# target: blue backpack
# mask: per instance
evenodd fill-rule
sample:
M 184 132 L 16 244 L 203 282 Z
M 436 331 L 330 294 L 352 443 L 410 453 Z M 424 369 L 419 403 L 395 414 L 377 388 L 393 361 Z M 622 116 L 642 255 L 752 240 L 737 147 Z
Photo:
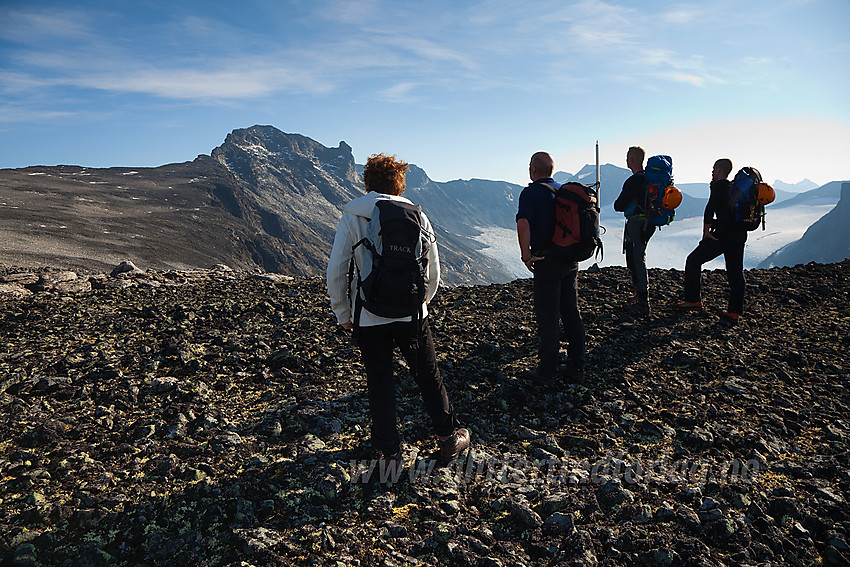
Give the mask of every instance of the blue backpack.
M 668 209 L 670 199 L 665 200 L 669 189 L 673 189 L 672 157 L 663 155 L 649 157 L 645 169 L 646 201 L 644 208 L 650 223 L 656 226 L 665 226 L 670 224 L 675 216 L 674 208 Z
M 756 230 L 760 225 L 764 230 L 765 220 L 765 206 L 774 200 L 775 194 L 768 196 L 767 192 L 773 193 L 773 188 L 764 183 L 760 172 L 752 167 L 743 167 L 735 176 L 730 186 L 729 200 L 733 221 L 740 227 L 748 231 Z

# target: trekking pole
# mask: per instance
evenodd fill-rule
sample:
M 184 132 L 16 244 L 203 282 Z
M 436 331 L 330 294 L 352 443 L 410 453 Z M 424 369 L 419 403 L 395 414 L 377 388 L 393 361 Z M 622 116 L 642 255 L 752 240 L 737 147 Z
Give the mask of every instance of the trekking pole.
M 598 203 L 601 205 L 601 185 L 600 174 L 599 151 L 599 143 L 597 139 L 595 150 L 596 164 L 595 168 L 596 180 L 595 187 L 596 185 Z

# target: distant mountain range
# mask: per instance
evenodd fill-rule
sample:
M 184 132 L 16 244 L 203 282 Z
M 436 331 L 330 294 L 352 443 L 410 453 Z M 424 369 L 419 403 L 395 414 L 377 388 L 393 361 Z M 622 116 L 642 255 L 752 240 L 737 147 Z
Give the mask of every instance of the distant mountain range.
M 775 180 L 772 185 L 776 191 L 780 191 L 790 193 L 799 193 L 808 191 L 819 187 L 816 183 L 808 179 L 806 179 L 794 184 L 789 184 L 779 180 Z
M 302 276 L 323 275 L 343 205 L 365 191 L 349 146 L 343 142 L 336 148 L 328 148 L 300 134 L 286 134 L 268 125 L 232 131 L 220 146 L 190 162 L 151 168 L 119 168 L 95 169 L 76 166 L 40 166 L 0 171 L 0 263 L 22 266 L 53 266 L 106 272 L 123 260 L 132 260 L 144 269 L 188 269 L 222 263 L 238 269 L 256 269 Z M 427 193 L 435 211 L 426 206 L 438 234 L 444 281 L 450 284 L 480 284 L 513 279 L 499 262 L 480 253 L 484 245 L 467 236 L 475 225 L 504 224 L 520 187 L 500 181 L 433 183 L 417 167 L 411 172 L 409 197 Z M 478 199 L 464 206 L 460 196 Z
M 826 204 L 832 204 L 842 198 L 842 184 L 847 182 L 838 181 L 834 181 L 815 189 L 809 190 L 795 195 L 781 202 L 775 202 L 769 206 L 772 208 L 786 208 L 799 205 Z
M 836 206 L 807 229 L 802 238 L 779 249 L 764 260 L 759 267 L 766 268 L 777 266 L 792 266 L 809 262 L 828 263 L 850 258 L 850 183 L 845 182 L 841 184 L 833 182 L 817 190 L 821 199 L 824 193 L 832 194 L 840 184 L 840 200 Z M 793 206 L 792 199 L 781 205 L 786 207 Z M 801 199 L 805 196 L 800 194 Z
M 322 276 L 344 203 L 364 192 L 361 176 L 362 166 L 355 164 L 351 147 L 344 142 L 331 149 L 300 134 L 287 134 L 271 126 L 254 126 L 229 133 L 222 145 L 192 161 L 153 168 L 116 168 L 96 169 L 77 166 L 41 166 L 0 170 L 0 263 L 21 266 L 53 266 L 106 272 L 123 260 L 132 260 L 145 269 L 188 269 L 222 263 L 238 269 L 256 269 L 302 276 Z M 423 206 L 438 234 L 445 282 L 451 284 L 476 284 L 508 281 L 515 276 L 497 260 L 482 253 L 481 230 L 491 227 L 514 229 L 517 200 L 523 186 L 506 182 L 478 179 L 435 182 L 420 168 L 411 164 L 405 196 Z M 608 163 L 600 167 L 603 216 L 614 217 L 612 204 L 631 172 Z M 676 218 L 701 216 L 706 202 L 701 184 L 681 185 L 685 196 Z M 773 207 L 838 199 L 838 182 L 789 197 Z M 595 182 L 595 168 L 588 164 L 575 174 L 558 171 L 557 179 Z

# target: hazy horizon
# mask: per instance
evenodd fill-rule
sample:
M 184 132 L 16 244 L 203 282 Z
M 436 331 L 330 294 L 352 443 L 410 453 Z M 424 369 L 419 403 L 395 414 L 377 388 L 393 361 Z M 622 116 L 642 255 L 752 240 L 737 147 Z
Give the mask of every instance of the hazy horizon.
M 759 229 L 749 232 L 744 259 L 745 269 L 754 269 L 773 252 L 784 246 L 801 238 L 809 226 L 826 214 L 835 206 L 836 201 L 831 204 L 804 205 L 787 208 L 767 209 L 766 230 Z M 702 216 L 695 216 L 674 221 L 671 225 L 663 227 L 652 238 L 647 248 L 647 267 L 652 268 L 684 270 L 686 256 L 698 245 L 702 232 Z M 520 260 L 516 230 L 500 227 L 487 227 L 474 239 L 488 247 L 481 252 L 499 261 L 517 278 L 531 278 L 531 274 Z M 625 266 L 625 257 L 622 251 L 622 240 L 625 221 L 622 214 L 604 210 L 601 224 L 607 229 L 602 233 L 604 260 L 591 259 L 580 263 L 580 269 L 584 270 L 596 263 L 601 267 L 612 266 Z M 722 256 L 704 265 L 703 270 L 726 269 Z

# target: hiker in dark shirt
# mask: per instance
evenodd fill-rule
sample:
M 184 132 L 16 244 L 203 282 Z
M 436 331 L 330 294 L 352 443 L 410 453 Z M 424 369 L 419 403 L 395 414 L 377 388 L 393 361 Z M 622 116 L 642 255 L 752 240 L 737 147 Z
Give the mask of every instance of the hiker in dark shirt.
M 650 310 L 648 287 L 648 276 L 646 262 L 646 246 L 657 228 L 649 220 L 644 209 L 647 199 L 647 194 L 643 163 L 646 153 L 641 147 L 633 146 L 628 149 L 626 158 L 627 166 L 632 172 L 632 176 L 627 179 L 620 194 L 614 204 L 614 211 L 625 213 L 626 221 L 624 236 L 624 252 L 635 295 L 625 308 L 629 311 L 640 314 L 648 314 Z
M 729 201 L 731 184 L 728 177 L 734 167 L 730 159 L 722 158 L 714 163 L 710 188 L 710 195 L 704 214 L 703 236 L 697 247 L 687 258 L 685 268 L 684 301 L 677 303 L 677 308 L 686 311 L 700 311 L 703 307 L 701 296 L 701 270 L 703 264 L 723 255 L 725 259 L 727 280 L 730 288 L 727 310 L 722 311 L 722 316 L 733 323 L 739 320 L 744 308 L 745 280 L 743 269 L 744 250 L 747 237 L 747 230 L 734 221 Z
M 338 323 L 347 330 L 353 330 L 357 321 L 358 343 L 366 373 L 372 423 L 371 432 L 372 443 L 387 461 L 400 464 L 402 460 L 401 439 L 397 429 L 397 413 L 393 367 L 393 354 L 395 346 L 399 347 L 418 386 L 440 446 L 440 457 L 448 462 L 469 446 L 470 437 L 467 429 L 459 428 L 454 409 L 450 403 L 439 369 L 426 305 L 436 293 L 441 278 L 436 241 L 429 247 L 425 288 L 425 299 L 421 306 L 419 328 L 411 341 L 411 326 L 416 324 L 411 316 L 396 318 L 381 317 L 363 307 L 358 318 L 352 299 L 358 295 L 357 278 L 349 275 L 350 262 L 354 262 L 358 274 L 373 263 L 365 246 L 356 246 L 368 233 L 369 221 L 377 201 L 383 199 L 413 204 L 400 195 L 404 192 L 408 165 L 392 156 L 378 154 L 368 158 L 363 175 L 367 193 L 346 204 L 335 237 L 327 271 L 327 289 Z M 427 216 L 422 212 L 420 219 L 423 233 L 434 234 Z
M 529 167 L 531 182 L 520 194 L 516 218 L 518 237 L 522 261 L 533 275 L 534 305 L 538 330 L 538 368 L 523 372 L 522 377 L 544 385 L 555 385 L 556 375 L 560 375 L 575 383 L 584 379 L 585 355 L 585 329 L 578 306 L 577 278 L 578 274 L 578 263 L 563 261 L 548 253 L 555 227 L 554 191 L 560 186 L 553 180 L 554 162 L 549 153 L 539 152 L 532 156 Z M 563 324 L 568 340 L 568 356 L 565 364 L 559 364 L 560 337 L 559 318 Z

